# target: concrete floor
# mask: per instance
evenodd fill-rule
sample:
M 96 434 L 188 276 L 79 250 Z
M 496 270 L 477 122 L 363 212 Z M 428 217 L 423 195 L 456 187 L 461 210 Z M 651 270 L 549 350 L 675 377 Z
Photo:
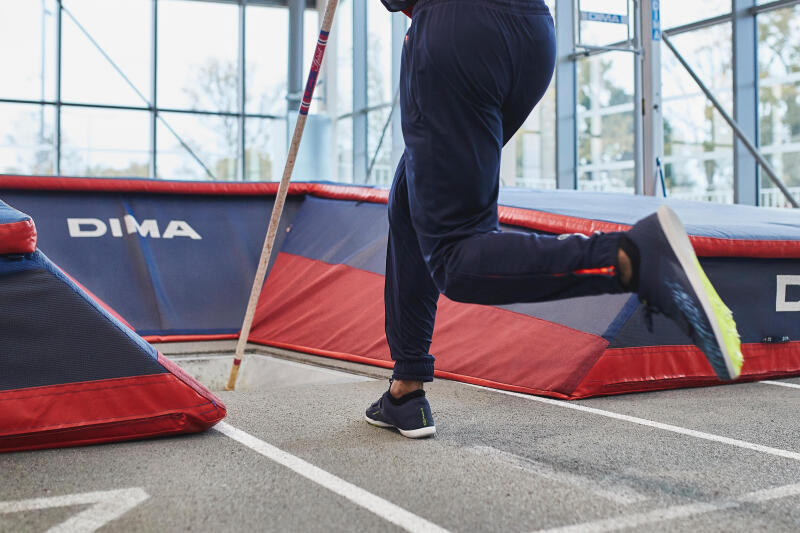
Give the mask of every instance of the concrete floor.
M 225 424 L 204 434 L 97 446 L 0 455 L 0 531 L 43 531 L 62 524 L 62 531 L 232 531 L 438 531 L 618 531 L 799 531 L 800 519 L 800 379 L 781 380 L 782 385 L 759 383 L 610 397 L 568 403 L 494 391 L 439 379 L 427 387 L 438 429 L 437 438 L 416 442 L 364 423 L 363 410 L 386 389 L 387 370 L 273 350 L 271 357 L 254 358 L 249 371 L 264 374 L 236 392 L 219 392 L 230 410 Z M 233 348 L 230 343 L 161 345 L 160 349 L 213 384 L 217 372 L 227 373 L 227 360 L 216 354 Z

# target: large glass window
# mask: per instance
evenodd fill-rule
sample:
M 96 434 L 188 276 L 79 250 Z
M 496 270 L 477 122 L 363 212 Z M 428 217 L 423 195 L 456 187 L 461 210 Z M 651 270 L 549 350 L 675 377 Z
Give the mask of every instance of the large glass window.
M 688 24 L 728 13 L 731 11 L 731 0 L 722 0 L 684 1 L 667 0 L 660 2 L 660 8 L 661 24 L 663 28 L 670 28 L 683 25 Z
M 370 110 L 367 115 L 367 158 L 368 170 L 367 183 L 386 185 L 391 183 L 394 173 L 394 161 L 392 161 L 392 132 L 390 115 L 393 105 L 395 89 L 392 84 L 392 23 L 391 14 L 378 2 L 367 2 L 368 33 L 367 38 L 367 103 Z
M 164 122 L 159 124 L 158 137 L 158 177 L 170 179 L 208 179 L 231 180 L 236 178 L 238 158 L 238 118 L 234 116 L 226 116 L 161 112 Z
M 0 5 L 0 63 L 0 99 L 12 99 L 27 100 L 34 102 L 55 100 L 55 63 L 56 53 L 55 30 L 56 6 L 55 0 L 35 2 L 28 0 L 3 0 Z M 51 174 L 55 172 L 55 106 L 34 104 L 0 103 L 0 173 L 21 174 Z
M 279 180 L 297 110 L 289 109 L 288 76 L 290 13 L 285 1 L 248 0 L 0 0 L 0 137 L 0 172 L 102 176 L 142 176 L 178 179 Z M 410 23 L 400 14 L 389 14 L 378 1 L 341 0 L 293 179 L 329 180 L 389 185 L 402 145 L 395 83 L 403 28 Z M 574 0 L 577 48 L 559 52 L 575 61 L 577 107 L 573 124 L 564 113 L 560 125 L 576 132 L 576 181 L 579 189 L 631 193 L 634 189 L 634 67 L 636 55 L 611 49 L 633 45 L 633 0 Z M 736 173 L 733 132 L 665 45 L 661 51 L 664 145 L 663 170 L 670 197 L 732 203 Z M 800 71 L 800 6 L 770 0 L 756 0 L 756 8 L 740 13 L 757 21 L 758 132 L 749 132 L 778 174 L 800 199 Z M 733 115 L 733 29 L 730 0 L 701 2 L 661 2 L 661 27 L 726 109 Z M 556 133 L 556 89 L 553 85 L 504 149 L 500 172 L 502 186 L 549 188 L 556 187 L 556 138 Z M 313 56 L 324 2 L 307 1 L 302 17 L 303 81 Z M 787 205 L 779 192 L 761 171 L 759 203 L 769 206 Z M 545 0 L 555 16 L 554 0 Z
M 0 98 L 34 100 L 38 101 L 55 99 L 55 65 L 56 53 L 55 30 L 56 6 L 55 0 L 38 1 L 24 0 L 2 0 L 0 4 L 0 74 Z
M 664 125 L 664 166 L 665 180 L 670 196 L 686 199 L 728 203 L 733 203 L 733 132 L 670 50 L 663 46 L 662 51 L 662 90 Z M 672 42 L 698 75 L 714 94 L 729 114 L 733 114 L 731 23 L 724 23 L 672 37 Z
M 150 70 L 151 16 L 151 3 L 147 0 L 63 0 L 64 12 L 62 19 L 62 63 L 61 94 L 63 101 L 96 104 L 123 105 L 146 107 L 150 97 L 151 74 Z
M 632 28 L 632 5 L 629 0 L 577 0 L 578 6 L 582 13 L 602 13 L 618 17 L 617 22 L 599 21 L 589 17 L 580 16 L 576 24 L 577 40 L 581 45 L 600 46 L 614 44 L 625 41 L 631 38 Z
M 502 187 L 518 187 L 542 189 L 552 189 L 556 187 L 556 144 L 555 119 L 556 115 L 555 102 L 556 95 L 555 86 L 555 79 L 553 79 L 549 88 L 543 97 L 514 136 L 503 149 L 500 174 Z M 555 15 L 554 4 L 552 0 L 545 1 L 554 17 Z M 582 9 L 589 9 L 590 4 L 586 3 Z M 618 6 L 626 1 L 619 0 Z
M 17 174 L 53 174 L 55 166 L 55 106 L 45 105 L 0 103 L 0 173 Z
M 613 52 L 580 60 L 577 67 L 578 85 L 578 188 L 582 190 L 616 192 L 634 192 L 633 60 L 632 54 L 624 52 Z
M 255 6 L 246 6 L 246 17 L 246 113 L 284 115 L 286 108 L 287 71 L 284 61 L 275 58 L 288 58 L 288 12 L 286 8 Z
M 235 112 L 237 108 L 238 66 L 238 6 L 231 4 L 177 0 L 158 0 L 158 106 L 169 108 Z
M 552 85 L 517 133 L 509 142 L 515 144 L 513 152 L 516 156 L 514 162 L 515 180 L 509 183 L 504 180 L 503 185 L 508 186 L 542 189 L 554 189 L 556 185 L 556 148 L 554 127 L 556 114 L 555 107 L 555 90 Z
M 61 128 L 61 169 L 63 174 L 77 176 L 136 177 L 146 177 L 149 173 L 149 113 L 142 111 L 136 111 L 67 107 L 62 109 Z
M 328 111 L 334 119 L 335 159 L 335 171 L 332 176 L 336 181 L 349 182 L 353 181 L 353 67 L 353 0 L 342 0 L 339 5 L 331 34 L 332 36 L 330 44 L 332 48 L 329 53 L 334 56 L 334 64 L 328 63 L 326 68 L 330 71 L 335 69 L 335 75 L 329 72 L 328 79 L 335 80 L 335 93 L 328 104 Z
M 800 6 L 795 6 L 758 15 L 759 98 L 760 130 L 760 141 L 763 152 L 777 174 L 791 190 L 795 198 L 800 200 Z M 760 203 L 766 206 L 787 206 L 786 199 L 767 177 L 762 175 Z
M 280 180 L 287 152 L 286 123 L 285 119 L 273 119 L 247 118 L 246 123 L 245 179 L 261 181 Z

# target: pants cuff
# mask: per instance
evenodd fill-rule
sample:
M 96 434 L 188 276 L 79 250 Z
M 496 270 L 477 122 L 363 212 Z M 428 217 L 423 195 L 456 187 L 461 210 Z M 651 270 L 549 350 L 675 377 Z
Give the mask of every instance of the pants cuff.
M 393 378 L 397 380 L 430 382 L 433 381 L 434 367 L 434 356 L 428 355 L 418 360 L 396 360 L 393 373 Z

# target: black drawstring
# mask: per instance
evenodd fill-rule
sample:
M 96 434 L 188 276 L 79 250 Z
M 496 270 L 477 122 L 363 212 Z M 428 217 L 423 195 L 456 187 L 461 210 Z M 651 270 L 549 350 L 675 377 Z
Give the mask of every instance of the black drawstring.
M 644 306 L 644 312 L 645 322 L 648 332 L 652 333 L 654 332 L 653 319 L 653 315 L 662 313 L 662 310 L 658 307 L 647 302 L 643 300 L 642 303 Z

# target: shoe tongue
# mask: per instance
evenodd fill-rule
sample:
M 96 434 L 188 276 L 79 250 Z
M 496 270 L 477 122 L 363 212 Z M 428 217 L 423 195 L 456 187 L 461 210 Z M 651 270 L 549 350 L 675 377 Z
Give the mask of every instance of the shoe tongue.
M 394 398 L 391 393 L 387 392 L 387 396 L 392 404 L 397 405 L 402 405 L 415 398 L 421 397 L 425 397 L 425 392 L 422 388 L 414 391 L 410 392 L 399 398 Z

